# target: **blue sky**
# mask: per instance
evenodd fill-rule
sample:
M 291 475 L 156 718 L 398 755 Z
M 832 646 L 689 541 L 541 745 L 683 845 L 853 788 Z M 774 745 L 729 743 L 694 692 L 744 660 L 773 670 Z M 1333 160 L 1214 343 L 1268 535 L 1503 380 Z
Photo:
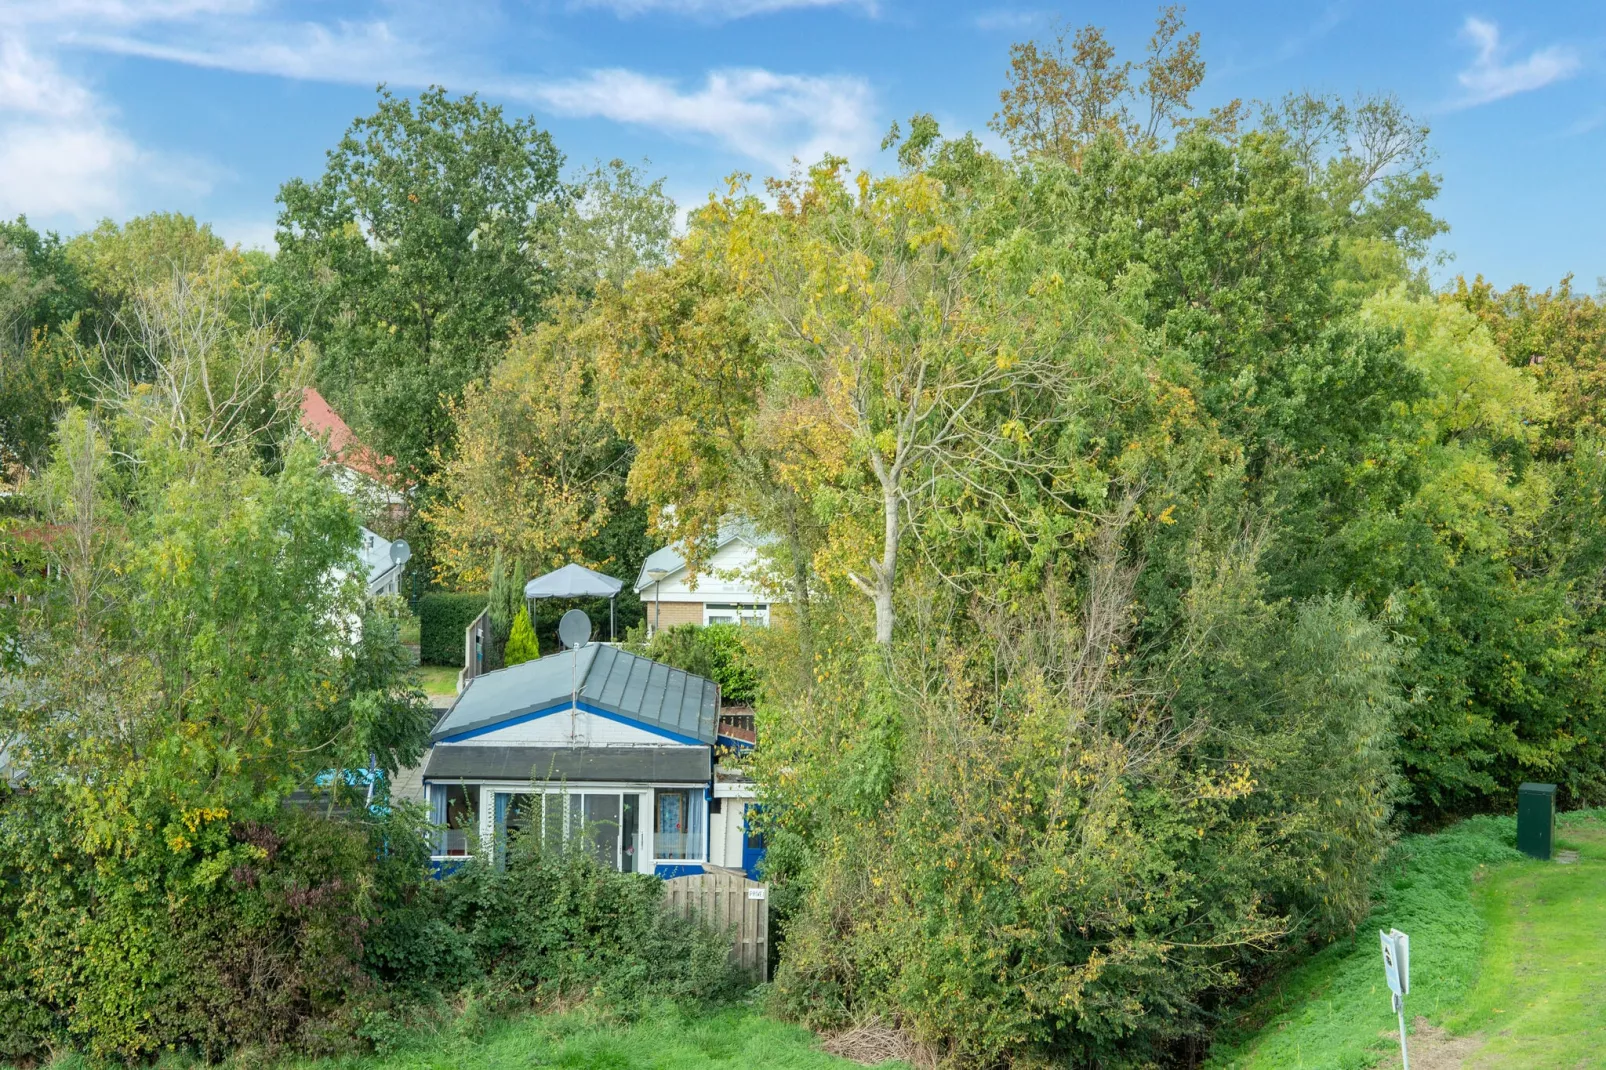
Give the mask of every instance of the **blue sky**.
M 699 201 L 733 170 L 769 175 L 830 149 L 869 166 L 886 166 L 875 149 L 890 121 L 930 110 L 948 130 L 983 129 L 995 108 L 1011 41 L 1045 34 L 1054 21 L 1102 24 L 1123 54 L 1138 56 L 1156 8 L 1133 3 L 971 4 L 910 0 L 380 0 L 311 3 L 292 0 L 0 0 L 0 212 L 68 232 L 153 209 L 179 209 L 210 221 L 227 238 L 250 246 L 271 244 L 277 188 L 292 175 L 312 176 L 353 117 L 371 112 L 378 81 L 404 92 L 432 83 L 479 93 L 548 127 L 573 165 L 615 157 L 647 161 L 681 203 Z M 1590 292 L 1606 270 L 1606 3 L 1561 0 L 1551 3 L 1273 2 L 1190 3 L 1188 25 L 1201 32 L 1209 70 L 1196 102 L 1276 98 L 1291 90 L 1391 91 L 1432 126 L 1445 188 L 1438 209 L 1453 228 L 1440 247 L 1455 258 L 1437 275 L 1480 272 L 1503 286 L 1519 280 L 1548 286 L 1569 272 Z

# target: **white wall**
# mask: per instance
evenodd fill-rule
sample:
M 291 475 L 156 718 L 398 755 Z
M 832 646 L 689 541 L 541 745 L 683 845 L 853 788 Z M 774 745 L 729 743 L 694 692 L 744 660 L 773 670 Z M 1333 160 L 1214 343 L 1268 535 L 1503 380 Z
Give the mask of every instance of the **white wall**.
M 710 864 L 736 869 L 742 868 L 745 810 L 747 803 L 745 799 L 725 797 L 721 802 L 721 813 L 710 816 Z
M 643 599 L 650 600 L 660 594 L 663 602 L 702 602 L 769 603 L 769 597 L 753 590 L 742 577 L 750 573 L 757 560 L 757 550 L 743 539 L 734 539 L 713 556 L 707 568 L 699 572 L 695 590 L 690 586 L 687 573 L 683 571 L 667 578 L 659 585 L 650 584 L 640 592 Z
M 559 746 L 580 745 L 675 745 L 674 741 L 645 729 L 582 711 L 571 714 L 570 710 L 564 709 L 532 720 L 495 729 L 462 741 L 463 745 L 483 746 L 504 745 Z

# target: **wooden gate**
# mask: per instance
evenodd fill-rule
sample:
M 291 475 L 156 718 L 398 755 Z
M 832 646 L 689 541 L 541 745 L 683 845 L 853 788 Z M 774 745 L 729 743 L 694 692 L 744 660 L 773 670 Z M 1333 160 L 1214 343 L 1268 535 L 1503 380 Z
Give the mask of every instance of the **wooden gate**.
M 768 951 L 768 885 L 748 879 L 741 871 L 709 866 L 703 874 L 671 878 L 664 882 L 666 904 L 673 915 L 696 918 L 712 928 L 727 933 L 732 941 L 732 961 L 749 977 L 758 982 L 767 981 Z

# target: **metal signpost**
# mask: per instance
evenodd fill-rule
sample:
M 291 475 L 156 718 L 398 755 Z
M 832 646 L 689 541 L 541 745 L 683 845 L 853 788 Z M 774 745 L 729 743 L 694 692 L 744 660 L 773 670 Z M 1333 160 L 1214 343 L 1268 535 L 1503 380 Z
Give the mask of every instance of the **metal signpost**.
M 1407 934 L 1392 928 L 1387 932 L 1380 931 L 1382 952 L 1387 982 L 1392 994 L 1392 1003 L 1398 1017 L 1403 1070 L 1409 1070 L 1403 999 L 1409 990 L 1409 939 Z

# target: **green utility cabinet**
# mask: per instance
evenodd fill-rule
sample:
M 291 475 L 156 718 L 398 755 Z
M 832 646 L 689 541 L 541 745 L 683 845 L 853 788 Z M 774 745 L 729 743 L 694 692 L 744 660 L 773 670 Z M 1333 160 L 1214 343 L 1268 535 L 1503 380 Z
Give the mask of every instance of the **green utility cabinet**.
M 1523 783 L 1519 788 L 1517 827 L 1517 848 L 1535 859 L 1546 860 L 1551 859 L 1555 821 L 1555 784 Z

